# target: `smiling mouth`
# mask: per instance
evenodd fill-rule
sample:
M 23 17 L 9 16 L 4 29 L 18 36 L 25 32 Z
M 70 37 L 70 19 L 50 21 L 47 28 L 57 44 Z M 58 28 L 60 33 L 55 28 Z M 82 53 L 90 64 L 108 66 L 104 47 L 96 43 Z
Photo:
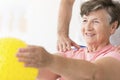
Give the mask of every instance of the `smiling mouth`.
M 85 33 L 86 37 L 92 38 L 91 37 L 95 36 L 95 34 L 89 33 Z

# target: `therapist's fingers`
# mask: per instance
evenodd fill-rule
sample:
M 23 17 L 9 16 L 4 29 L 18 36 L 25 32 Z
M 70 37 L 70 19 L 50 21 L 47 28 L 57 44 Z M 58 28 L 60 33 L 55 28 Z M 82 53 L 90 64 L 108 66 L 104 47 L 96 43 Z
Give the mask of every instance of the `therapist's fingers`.
M 58 42 L 57 45 L 57 50 L 61 52 L 66 51 L 66 43 L 61 41 L 62 42 Z
M 72 46 L 78 49 L 80 48 L 80 45 L 76 44 L 78 43 L 72 42 Z

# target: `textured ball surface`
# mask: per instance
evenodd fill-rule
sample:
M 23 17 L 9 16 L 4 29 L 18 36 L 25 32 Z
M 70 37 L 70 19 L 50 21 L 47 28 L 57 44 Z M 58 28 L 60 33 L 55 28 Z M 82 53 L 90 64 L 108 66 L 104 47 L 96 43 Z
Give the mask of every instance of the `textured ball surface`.
M 35 80 L 35 79 L 37 75 L 37 69 L 31 68 L 25 68 L 23 63 L 18 62 L 18 60 L 16 56 L 16 53 L 20 47 L 21 48 L 26 47 L 26 43 L 23 41 L 19 39 L 13 38 L 0 38 L 0 80 Z

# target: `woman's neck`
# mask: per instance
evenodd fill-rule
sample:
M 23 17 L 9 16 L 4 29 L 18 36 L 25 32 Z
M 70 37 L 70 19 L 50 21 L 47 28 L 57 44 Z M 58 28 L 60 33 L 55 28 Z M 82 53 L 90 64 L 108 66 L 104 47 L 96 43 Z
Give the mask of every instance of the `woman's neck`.
M 110 42 L 106 43 L 98 44 L 88 44 L 87 47 L 87 51 L 88 53 L 93 52 L 100 50 L 106 46 L 110 44 Z

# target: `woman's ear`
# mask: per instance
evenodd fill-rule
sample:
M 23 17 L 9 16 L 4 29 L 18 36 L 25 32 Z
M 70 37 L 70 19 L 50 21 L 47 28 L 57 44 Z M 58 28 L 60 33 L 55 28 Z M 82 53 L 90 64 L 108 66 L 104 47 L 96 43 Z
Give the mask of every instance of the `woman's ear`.
M 111 26 L 111 34 L 114 34 L 116 30 L 118 25 L 118 21 L 116 21 L 112 23 Z

